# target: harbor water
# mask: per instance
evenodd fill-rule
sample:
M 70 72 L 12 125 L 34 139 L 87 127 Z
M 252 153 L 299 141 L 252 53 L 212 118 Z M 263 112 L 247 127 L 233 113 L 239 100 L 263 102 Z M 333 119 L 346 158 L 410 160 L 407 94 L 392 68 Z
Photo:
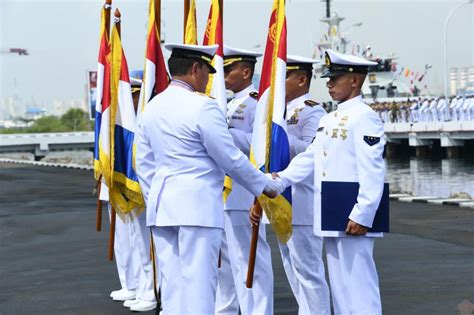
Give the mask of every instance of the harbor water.
M 386 159 L 386 165 L 387 169 L 386 176 L 386 180 L 390 185 L 391 192 L 404 192 L 419 196 L 448 197 L 453 194 L 466 193 L 474 198 L 474 156 L 470 155 L 452 159 L 443 159 L 438 156 L 429 158 L 417 158 L 408 156 Z

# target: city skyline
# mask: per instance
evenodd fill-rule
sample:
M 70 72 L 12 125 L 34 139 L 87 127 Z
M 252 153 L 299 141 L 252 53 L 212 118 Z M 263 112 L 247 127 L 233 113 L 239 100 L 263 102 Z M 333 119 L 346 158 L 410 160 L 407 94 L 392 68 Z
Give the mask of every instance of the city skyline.
M 0 49 L 20 47 L 27 49 L 30 55 L 24 56 L 9 54 L 0 55 L 1 78 L 0 83 L 0 102 L 7 98 L 16 97 L 27 103 L 34 99 L 35 103 L 47 106 L 55 100 L 86 100 L 86 86 L 87 70 L 95 70 L 97 62 L 100 12 L 101 1 L 84 1 L 4 0 L 0 3 Z M 443 33 L 444 23 L 450 10 L 463 1 L 382 1 L 334 0 L 331 5 L 332 11 L 347 19 L 341 23 L 341 29 L 347 29 L 354 44 L 371 46 L 375 54 L 387 56 L 393 53 L 398 57 L 399 65 L 418 71 L 423 71 L 426 64 L 432 65 L 427 81 L 432 94 L 444 93 Z M 272 0 L 248 1 L 226 0 L 224 7 L 224 42 L 233 46 L 263 51 Z M 287 2 L 288 44 L 288 53 L 311 56 L 326 27 L 319 21 L 325 14 L 325 4 L 318 0 L 292 0 Z M 122 33 L 124 49 L 131 69 L 142 68 L 144 61 L 144 52 L 147 23 L 147 11 L 148 1 L 123 1 L 116 0 L 113 7 L 119 7 L 122 13 Z M 448 32 L 448 47 L 449 67 L 466 67 L 474 65 L 473 20 L 474 4 L 469 4 L 455 12 L 449 23 Z M 163 37 L 168 42 L 182 42 L 182 1 L 171 1 L 162 1 Z M 201 41 L 210 1 L 197 0 L 198 37 Z M 324 89 L 317 88 L 317 98 L 323 99 L 328 97 Z M 361 22 L 361 27 L 351 26 Z M 258 73 L 261 66 L 260 62 L 257 66 Z

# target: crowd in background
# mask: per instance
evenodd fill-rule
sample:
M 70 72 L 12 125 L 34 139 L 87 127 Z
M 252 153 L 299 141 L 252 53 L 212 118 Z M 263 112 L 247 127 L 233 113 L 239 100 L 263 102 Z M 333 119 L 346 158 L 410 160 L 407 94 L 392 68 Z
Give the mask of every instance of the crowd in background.
M 467 121 L 474 120 L 474 95 L 466 96 L 458 96 L 451 97 L 447 102 L 445 97 L 419 97 L 415 99 L 408 98 L 404 101 L 377 101 L 369 104 L 379 115 L 383 122 L 396 123 L 436 122 L 459 121 Z

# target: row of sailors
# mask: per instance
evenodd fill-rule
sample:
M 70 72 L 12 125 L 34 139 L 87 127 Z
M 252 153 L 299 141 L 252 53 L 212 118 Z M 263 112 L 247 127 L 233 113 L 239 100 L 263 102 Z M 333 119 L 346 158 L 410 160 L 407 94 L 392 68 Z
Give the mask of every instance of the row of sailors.
M 288 56 L 285 82 L 289 149 L 291 157 L 298 161 L 273 179 L 255 170 L 244 156 L 249 154 L 257 103 L 257 92 L 251 81 L 257 59 L 261 54 L 224 46 L 224 67 L 226 88 L 234 92 L 234 98 L 228 103 L 226 123 L 215 102 L 201 93 L 205 89 L 208 74 L 216 72 L 210 62 L 218 46 L 170 45 L 164 47 L 173 51 L 168 63 L 172 79 L 170 86 L 150 102 L 138 122 L 135 136 L 137 173 L 146 202 L 146 212 L 129 220 L 117 220 L 115 254 L 121 289 L 111 293 L 111 298 L 136 312 L 150 311 L 158 307 L 154 292 L 159 286 L 163 314 L 255 314 L 272 315 L 274 311 L 274 286 L 270 246 L 266 240 L 265 224 L 260 224 L 253 287 L 249 290 L 245 284 L 252 229 L 249 223 L 249 210 L 256 196 L 262 193 L 278 194 L 292 184 L 292 238 L 285 244 L 279 243 L 281 257 L 287 278 L 298 305 L 299 314 L 331 314 L 331 307 L 335 314 L 382 314 L 378 277 L 373 257 L 374 239 L 380 233 L 366 233 L 372 224 L 382 193 L 385 169 L 382 157 L 384 142 L 382 121 L 363 103 L 360 91 L 369 67 L 376 63 L 328 50 L 325 57 L 326 68 L 321 77 L 328 78 L 327 87 L 334 101 L 339 102 L 338 109 L 328 115 L 322 105 L 310 100 L 309 89 L 315 60 L 297 56 Z M 318 224 L 320 187 L 323 178 L 329 181 L 360 181 L 359 203 L 355 205 L 348 219 L 346 231 L 322 231 Z M 231 193 L 222 206 L 222 178 L 225 171 L 233 180 Z M 148 249 L 150 245 L 150 228 L 155 251 L 157 277 L 154 284 L 153 268 Z M 327 282 L 323 254 L 324 242 L 330 287 Z M 101 200 L 109 199 L 104 188 Z
M 411 122 L 409 123 L 424 122 L 466 121 L 474 120 L 474 96 L 471 95 L 466 97 L 458 96 L 450 98 L 449 104 L 444 97 L 434 98 L 427 98 L 410 101 L 410 100 L 399 102 L 378 102 L 370 105 L 379 115 L 384 122 L 396 123 Z

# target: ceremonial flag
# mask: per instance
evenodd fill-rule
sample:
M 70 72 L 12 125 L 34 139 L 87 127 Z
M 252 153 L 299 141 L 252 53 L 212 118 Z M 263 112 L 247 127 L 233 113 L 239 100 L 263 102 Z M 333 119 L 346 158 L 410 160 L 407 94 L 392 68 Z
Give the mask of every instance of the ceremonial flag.
M 259 90 L 259 95 L 255 118 L 250 155 L 250 159 L 256 167 L 264 172 L 277 172 L 285 169 L 290 161 L 289 145 L 287 133 L 285 93 L 287 41 L 285 10 L 284 0 L 274 0 L 267 39 Z M 262 195 L 258 199 L 280 241 L 284 243 L 291 237 L 292 222 L 291 197 L 291 188 L 287 188 L 283 194 L 274 199 L 270 199 Z
M 206 90 L 206 94 L 214 97 L 224 114 L 227 112 L 227 105 L 225 83 L 224 79 L 223 60 L 224 57 L 223 52 L 223 38 L 222 15 L 222 10 L 219 0 L 212 0 L 203 42 L 203 45 L 212 45 L 217 44 L 219 46 L 213 59 L 212 64 L 216 71 L 217 72 L 210 76 Z
M 110 116 L 111 122 L 110 126 L 111 170 L 111 185 L 109 185 L 109 195 L 110 201 L 116 212 L 121 216 L 133 210 L 138 214 L 143 210 L 144 204 L 137 176 L 133 167 L 134 163 L 133 145 L 136 120 L 136 116 L 133 103 L 129 74 L 127 63 L 122 47 L 120 36 L 116 25 L 113 26 L 111 38 L 111 93 Z
M 185 37 L 184 44 L 189 44 L 196 45 L 198 44 L 197 37 L 197 28 L 196 13 L 196 9 L 195 0 L 191 0 L 189 10 L 187 17 L 186 25 L 185 30 Z
M 137 112 L 140 115 L 146 104 L 150 101 L 153 96 L 162 92 L 169 85 L 169 80 L 161 47 L 160 32 L 159 33 L 160 25 L 157 16 L 157 12 L 160 8 L 155 8 L 155 0 L 150 0 L 149 5 L 148 33 L 147 37 L 145 62 L 142 86 L 140 91 L 139 104 Z
M 97 181 L 101 173 L 100 154 L 101 145 L 100 144 L 100 135 L 103 112 L 107 110 L 110 102 L 110 65 L 107 59 L 107 57 L 110 51 L 109 44 L 109 18 L 111 5 L 106 3 L 103 7 L 101 13 L 100 38 L 97 77 L 97 89 L 95 115 L 95 126 L 94 131 L 95 135 L 94 152 L 94 175 Z M 110 114 L 107 111 L 105 115 Z M 102 159 L 106 159 L 105 155 Z M 103 145 L 105 145 L 105 138 L 104 141 Z

